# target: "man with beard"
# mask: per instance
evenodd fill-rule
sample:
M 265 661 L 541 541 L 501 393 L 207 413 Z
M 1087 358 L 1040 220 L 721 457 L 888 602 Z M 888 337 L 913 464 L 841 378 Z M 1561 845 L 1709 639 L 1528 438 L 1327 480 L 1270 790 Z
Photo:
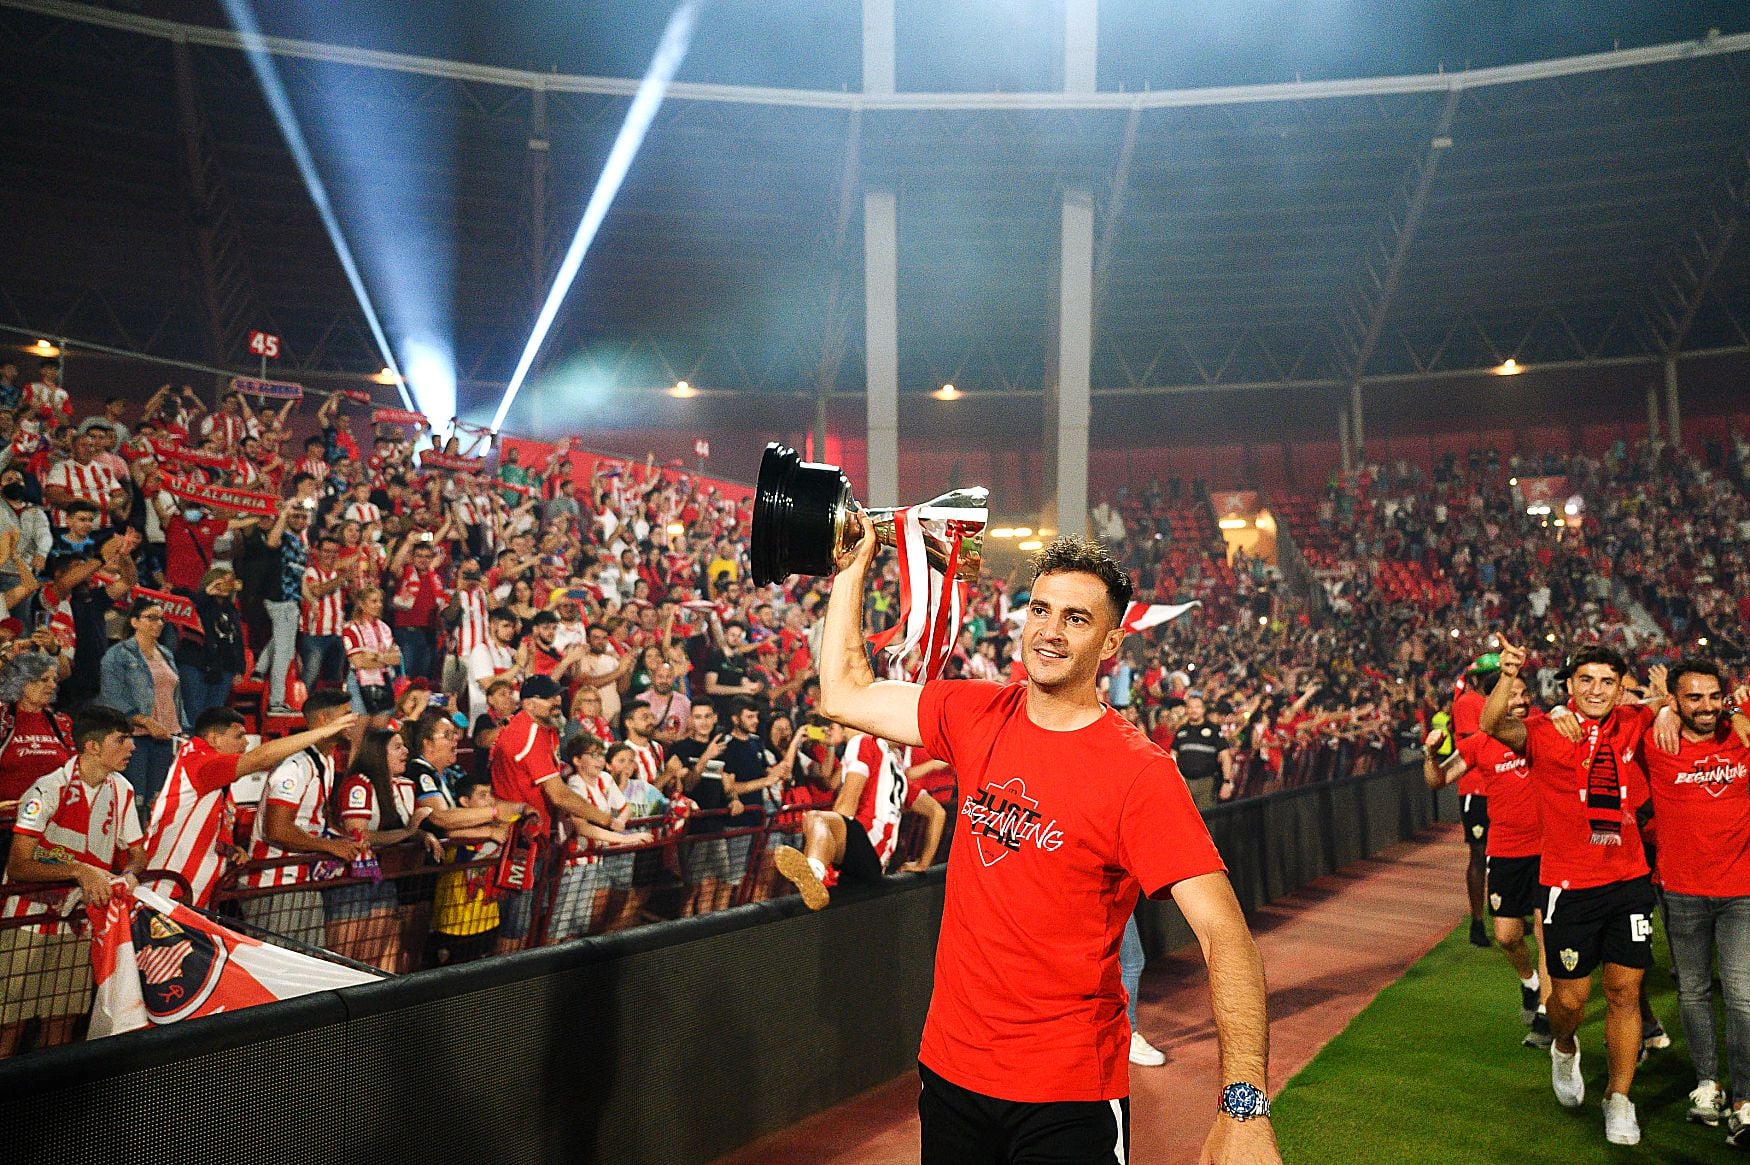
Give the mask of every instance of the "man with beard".
M 1671 668 L 1669 706 L 1675 712 L 1679 729 L 1675 752 L 1654 744 L 1643 748 L 1658 833 L 1657 866 L 1663 893 L 1662 901 L 1684 1030 L 1699 1084 L 1690 1094 L 1689 1119 L 1714 1127 L 1726 1120 L 1728 1144 L 1750 1149 L 1750 794 L 1750 723 L 1740 713 L 1733 724 L 1727 719 L 1724 677 L 1716 664 L 1707 659 L 1685 658 Z M 1726 1013 L 1727 1050 L 1732 1092 L 1729 1100 L 1721 1088 L 1712 987 L 1712 966 L 1716 948 Z M 1740 707 L 1750 694 L 1739 692 Z

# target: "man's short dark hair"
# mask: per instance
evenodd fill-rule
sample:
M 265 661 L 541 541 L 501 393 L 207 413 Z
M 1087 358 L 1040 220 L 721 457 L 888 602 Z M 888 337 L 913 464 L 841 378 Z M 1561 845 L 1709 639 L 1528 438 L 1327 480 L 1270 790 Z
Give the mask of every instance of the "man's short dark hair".
M 192 731 L 195 736 L 201 736 L 213 731 L 227 728 L 246 723 L 245 719 L 237 710 L 224 706 L 215 706 L 204 711 L 195 719 Z
M 73 718 L 73 738 L 76 749 L 82 753 L 88 744 L 101 744 L 111 733 L 131 734 L 132 726 L 128 717 L 118 710 L 107 705 L 90 703 L 77 710 Z
M 1621 654 L 1614 649 L 1600 645 L 1588 645 L 1577 650 L 1570 658 L 1566 669 L 1570 677 L 1581 668 L 1590 665 L 1599 664 L 1609 667 L 1619 679 L 1629 673 L 1628 663 Z
M 582 754 L 602 754 L 605 750 L 605 746 L 599 738 L 588 732 L 580 732 L 564 743 L 562 751 L 566 761 L 573 762 Z
M 750 696 L 742 695 L 731 698 L 728 702 L 728 708 L 732 718 L 740 715 L 744 712 L 751 710 L 758 711 L 758 703 Z
M 63 508 L 65 513 L 70 517 L 79 514 L 89 513 L 95 516 L 100 513 L 98 506 L 89 500 L 76 498 L 72 500 Z
M 515 624 L 520 624 L 520 619 L 512 609 L 508 607 L 501 606 L 493 608 L 489 611 L 488 618 L 489 623 L 494 622 L 509 622 Z
M 323 689 L 311 693 L 305 700 L 301 710 L 307 725 L 316 716 L 329 710 L 351 705 L 350 697 L 344 692 L 333 689 Z
M 559 623 L 558 615 L 550 609 L 544 609 L 537 612 L 531 621 L 533 626 L 555 625 Z
M 1679 682 L 1682 677 L 1689 674 L 1695 674 L 1713 678 L 1724 693 L 1729 686 L 1722 670 L 1717 663 L 1710 659 L 1696 656 L 1685 656 L 1671 666 L 1668 677 L 1668 690 L 1675 694 Z
M 491 789 L 491 780 L 477 775 L 465 775 L 456 779 L 452 786 L 453 793 L 458 801 L 474 795 L 478 789 L 483 787 Z
M 1032 562 L 1034 583 L 1044 575 L 1059 573 L 1084 573 L 1094 575 L 1103 583 L 1113 610 L 1114 623 L 1121 622 L 1133 596 L 1133 583 L 1129 576 L 1111 557 L 1099 542 L 1073 535 L 1065 535 L 1054 539 L 1052 543 L 1034 555 Z

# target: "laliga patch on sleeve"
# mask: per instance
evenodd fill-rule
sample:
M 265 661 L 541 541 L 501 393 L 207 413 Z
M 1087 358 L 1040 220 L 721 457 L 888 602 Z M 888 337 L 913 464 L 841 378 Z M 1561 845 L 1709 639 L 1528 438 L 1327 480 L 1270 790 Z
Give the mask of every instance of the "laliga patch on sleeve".
M 22 824 L 34 824 L 39 817 L 43 816 L 44 810 L 44 802 L 39 798 L 31 798 L 21 807 L 17 821 Z
M 297 783 L 295 775 L 289 773 L 278 778 L 274 783 L 274 791 L 279 794 L 289 795 L 293 793 Z
M 368 791 L 364 785 L 356 785 L 349 791 L 348 802 L 348 808 L 363 808 L 367 805 Z

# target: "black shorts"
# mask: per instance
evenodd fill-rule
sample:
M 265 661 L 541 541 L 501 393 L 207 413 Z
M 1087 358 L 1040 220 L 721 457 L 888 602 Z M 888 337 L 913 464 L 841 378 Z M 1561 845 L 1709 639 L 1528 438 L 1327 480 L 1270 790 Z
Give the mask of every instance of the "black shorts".
M 1050 1162 L 1056 1165 L 1107 1165 L 1129 1159 L 1129 1098 L 1104 1101 L 1018 1102 L 994 1098 L 956 1086 L 920 1064 L 919 1069 L 923 1082 L 918 1104 L 921 1126 L 921 1165 L 1021 1165 L 1028 1162 Z
M 879 882 L 885 872 L 864 829 L 855 818 L 840 814 L 846 833 L 844 854 L 839 866 L 841 878 L 852 881 Z
M 1539 908 L 1545 897 L 1539 881 L 1540 856 L 1533 855 L 1525 857 L 1489 857 L 1485 860 L 1489 906 L 1493 917 L 1523 919 Z
M 1547 963 L 1552 978 L 1575 979 L 1587 977 L 1601 962 L 1645 970 L 1652 965 L 1652 914 L 1656 901 L 1649 876 L 1634 879 L 1576 891 L 1545 886 L 1542 908 Z
M 1461 818 L 1467 843 L 1473 846 L 1485 845 L 1488 833 L 1489 821 L 1487 809 L 1487 798 L 1479 793 L 1461 796 Z

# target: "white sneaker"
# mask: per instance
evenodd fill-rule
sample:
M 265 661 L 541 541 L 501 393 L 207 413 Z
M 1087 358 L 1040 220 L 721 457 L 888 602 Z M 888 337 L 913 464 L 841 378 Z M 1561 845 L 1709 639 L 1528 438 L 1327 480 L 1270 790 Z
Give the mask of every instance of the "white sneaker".
M 1704 1079 L 1689 1095 L 1690 1105 L 1687 1115 L 1688 1120 L 1712 1127 L 1717 1127 L 1726 1114 L 1726 1099 L 1716 1081 Z
M 1573 1054 L 1563 1054 L 1552 1041 L 1550 1048 L 1552 1063 L 1552 1084 L 1557 1100 L 1563 1107 L 1571 1109 L 1580 1107 L 1584 1102 L 1585 1089 L 1580 1067 L 1580 1051 L 1577 1043 Z
M 1638 1144 L 1641 1138 L 1635 1107 L 1625 1095 L 1618 1093 L 1609 1093 L 1606 1098 L 1604 1106 L 1606 1140 L 1612 1144 L 1631 1145 Z
M 1138 1032 L 1133 1030 L 1130 1043 L 1129 1060 L 1132 1064 L 1151 1067 L 1164 1065 L 1166 1059 L 1165 1054 L 1153 1046 Z

